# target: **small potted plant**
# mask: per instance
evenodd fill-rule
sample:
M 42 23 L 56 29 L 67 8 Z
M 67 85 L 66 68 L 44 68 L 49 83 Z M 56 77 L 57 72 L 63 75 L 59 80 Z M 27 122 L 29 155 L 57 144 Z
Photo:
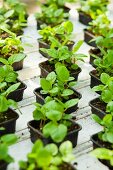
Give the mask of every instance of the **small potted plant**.
M 97 18 L 88 24 L 91 25 L 86 28 L 88 29 L 84 29 L 84 40 L 87 44 L 92 46 L 95 47 L 96 47 L 95 40 L 95 37 L 100 36 L 105 36 L 106 34 L 110 29 L 110 21 L 107 16 L 103 13 L 104 14 L 102 14 L 97 17 L 95 17 Z M 94 40 L 92 40 L 93 38 Z
M 10 133 L 14 133 L 15 132 L 16 120 L 17 120 L 19 116 L 17 112 L 14 110 L 9 107 L 11 107 L 18 108 L 17 104 L 14 100 L 10 99 L 8 99 L 6 98 L 9 93 L 17 88 L 19 84 L 14 84 L 16 85 L 13 85 L 9 88 L 6 90 L 6 92 L 0 94 L 0 128 L 5 128 L 3 129 L 5 130 L 1 129 L 0 132 L 0 136 L 6 134 Z
M 40 83 L 41 87 L 35 89 L 34 92 L 36 96 L 36 101 L 41 104 L 44 104 L 44 100 L 47 96 L 48 95 L 53 98 L 58 98 L 60 100 L 65 103 L 67 101 L 75 98 L 79 99 L 81 98 L 81 94 L 77 92 L 77 91 L 72 88 L 76 83 L 74 80 L 74 77 L 70 77 L 69 71 L 67 69 L 64 65 L 57 65 L 55 71 L 56 72 L 50 72 L 46 78 L 41 78 Z M 67 110 L 66 112 L 71 113 L 71 112 L 75 112 L 77 110 L 78 102 L 77 104 Z
M 0 138 L 0 170 L 7 170 L 8 163 L 9 164 L 11 163 L 14 162 L 14 160 L 9 154 L 9 146 L 10 146 L 16 143 L 17 139 L 16 135 L 12 134 L 7 134 L 9 135 L 5 135 L 1 137 Z
M 99 0 L 97 4 L 97 0 L 88 0 L 86 1 L 81 1 L 81 6 L 78 10 L 79 14 L 79 20 L 82 24 L 87 25 L 94 19 L 97 17 L 95 16 L 97 16 L 106 11 L 107 11 L 107 6 L 109 2 L 105 0 Z
M 39 34 L 43 37 L 38 39 L 39 45 L 39 50 L 40 52 L 43 56 L 48 58 L 48 55 L 41 51 L 40 48 L 45 48 L 49 49 L 51 45 L 52 47 L 56 46 L 55 40 L 56 41 L 57 41 L 61 43 L 63 45 L 67 45 L 71 51 L 72 49 L 72 48 L 74 44 L 75 43 L 71 40 L 73 29 L 73 25 L 71 21 L 68 21 L 64 22 L 61 24 L 57 26 L 53 27 L 48 26 L 39 31 Z M 55 41 L 50 41 L 53 40 Z
M 1 7 L 0 12 L 0 14 L 2 18 L 1 22 L 1 26 L 5 27 L 3 28 L 7 28 L 11 31 L 15 33 L 17 34 L 15 35 L 19 35 L 23 34 L 23 28 L 27 26 L 27 19 L 28 15 L 26 9 L 26 5 L 17 0 L 15 1 L 9 0 L 7 0 L 3 2 L 3 7 Z
M 111 149 L 102 148 L 98 148 L 94 150 L 91 152 L 91 154 L 92 156 L 98 158 L 99 160 L 100 161 L 110 169 L 108 170 L 112 170 L 113 168 L 113 160 L 112 162 L 113 158 L 113 150 Z
M 91 77 L 91 82 L 90 86 L 91 88 L 95 86 L 95 85 L 99 85 L 100 83 L 100 77 L 101 73 L 105 72 L 106 73 L 112 76 L 113 74 L 112 68 L 113 66 L 113 61 L 112 59 L 113 51 L 112 49 L 108 50 L 107 51 L 107 52 L 103 50 L 101 50 L 102 52 L 100 53 L 104 55 L 102 56 L 104 57 L 96 56 L 95 57 L 94 63 L 96 67 L 96 70 L 93 70 L 89 73 Z
M 48 60 L 39 64 L 39 66 L 41 70 L 41 77 L 45 77 L 49 74 L 47 73 L 54 71 L 55 65 L 58 61 L 59 62 L 65 65 L 71 74 L 75 79 L 76 80 L 78 79 L 78 75 L 81 71 L 80 67 L 78 67 L 77 62 L 79 60 L 83 61 L 83 58 L 87 56 L 83 54 L 78 54 L 77 52 L 78 50 L 81 46 L 83 42 L 81 39 L 74 47 L 72 51 L 69 50 L 67 46 L 62 46 L 60 43 L 58 49 L 54 48 L 46 49 L 43 48 L 39 50 L 44 51 L 42 52 L 47 53 L 51 58 Z
M 107 51 L 112 49 L 113 47 L 113 45 L 112 40 L 113 42 L 112 37 L 113 29 L 109 29 L 111 30 L 109 31 L 108 32 L 105 36 L 106 37 L 100 36 L 96 37 L 95 40 L 95 41 L 97 48 L 92 49 L 91 48 L 89 52 L 90 56 L 90 63 L 93 67 L 97 67 L 96 66 L 94 63 L 95 58 L 100 57 L 98 58 L 103 58 L 103 57 L 107 52 Z
M 112 126 L 113 126 L 112 116 L 111 114 L 107 114 L 103 119 L 100 119 L 97 115 L 93 115 L 93 119 L 102 126 L 103 126 L 103 130 L 102 131 L 91 136 L 91 140 L 93 143 L 93 147 L 94 149 L 99 148 L 103 148 L 112 149 L 113 143 L 113 130 Z
M 15 59 L 15 62 L 13 63 L 13 67 L 15 71 L 17 71 L 23 68 L 23 61 L 26 56 L 23 52 L 24 52 L 24 47 L 23 49 L 22 44 L 20 38 L 21 37 L 16 37 L 13 33 L 11 36 L 4 39 L 1 38 L 0 41 L 0 59 L 3 58 L 7 59 L 7 61 L 10 56 L 11 58 L 10 57 L 10 61 L 11 59 L 12 58 L 14 59 Z M 11 56 L 12 56 L 14 57 L 12 57 Z M 15 55 L 15 57 L 14 56 Z
M 0 67 L 0 93 L 6 94 L 8 99 L 11 99 L 17 102 L 21 101 L 23 99 L 23 95 L 24 91 L 27 87 L 23 82 L 18 79 L 18 73 L 17 73 L 14 71 L 12 66 L 10 65 L 8 65 L 8 61 L 4 59 L 0 60 L 1 61 L 5 63 L 3 64 L 7 64 Z M 10 59 L 9 62 L 14 62 L 14 58 L 12 57 L 10 58 L 8 59 Z M 13 87 L 14 89 L 11 88 Z
M 64 13 L 64 10 L 62 8 L 58 8 L 57 5 L 53 4 L 50 4 L 52 5 L 45 7 L 47 6 L 42 6 L 41 11 L 42 9 L 41 13 L 37 13 L 36 12 L 35 17 L 37 21 L 37 28 L 39 29 L 43 28 L 43 27 L 48 25 L 52 26 L 52 27 L 57 25 L 60 24 L 67 19 L 68 15 L 68 13 Z
M 43 146 L 43 142 L 42 144 L 41 140 L 38 140 L 34 145 L 31 152 L 29 153 L 27 157 L 27 161 L 21 161 L 19 162 L 20 168 L 20 170 L 25 170 L 31 168 L 29 167 L 33 167 L 33 169 L 42 170 L 46 170 L 44 169 L 51 170 L 53 169 L 58 170 L 64 170 L 62 169 L 69 170 L 76 170 L 76 169 L 73 165 L 69 164 L 74 160 L 74 155 L 72 153 L 72 145 L 70 141 L 67 141 L 63 143 L 59 146 L 59 148 L 54 144 L 49 144 L 45 146 Z
M 40 103 L 36 103 L 36 108 L 33 113 L 34 120 L 28 122 L 28 126 L 30 130 L 31 141 L 34 142 L 38 139 L 40 139 L 46 144 L 53 142 L 55 142 L 58 146 L 62 141 L 69 140 L 72 142 L 74 148 L 77 144 L 77 140 L 79 131 L 81 130 L 81 126 L 72 120 L 72 116 L 70 114 L 66 114 L 66 110 L 73 106 L 77 104 L 78 100 L 79 99 L 72 99 L 64 103 L 62 102 L 58 99 L 52 99 L 51 97 L 47 96 L 45 100 L 45 104 L 43 105 L 38 104 Z
M 98 114 L 97 115 L 101 118 L 103 118 L 106 114 L 107 113 L 111 113 L 113 112 L 112 108 L 113 104 L 113 92 L 112 88 L 113 90 L 112 86 L 113 82 L 113 77 L 111 77 L 107 74 L 106 73 L 102 73 L 101 75 L 101 79 L 100 77 L 102 84 L 99 85 L 94 87 L 93 89 L 94 91 L 98 91 L 102 93 L 99 94 L 101 94 L 99 98 L 93 99 L 94 100 L 90 101 L 89 105 L 91 106 L 92 113 Z

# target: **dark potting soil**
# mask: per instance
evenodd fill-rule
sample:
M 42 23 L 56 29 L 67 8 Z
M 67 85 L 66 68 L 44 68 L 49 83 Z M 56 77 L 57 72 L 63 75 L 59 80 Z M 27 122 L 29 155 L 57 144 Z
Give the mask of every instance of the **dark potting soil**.
M 96 108 L 98 108 L 103 111 L 106 112 L 106 106 L 107 104 L 103 102 L 98 98 L 96 100 L 92 101 L 92 105 Z
M 15 114 L 16 113 L 12 112 L 13 111 L 9 109 L 8 111 L 1 113 L 0 114 L 0 123 L 7 121 L 11 119 L 15 118 Z
M 42 63 L 41 64 L 41 65 L 44 69 L 45 67 L 48 72 L 52 72 L 55 68 L 55 65 L 49 61 L 47 61 Z M 66 67 L 67 67 L 69 71 L 71 71 L 72 74 L 79 71 L 81 69 L 79 68 L 75 70 L 71 69 L 71 64 L 67 64 L 66 62 Z
M 110 142 L 105 142 L 100 139 L 99 140 L 98 134 L 101 132 L 98 133 L 94 135 L 93 136 L 92 138 L 94 142 L 94 148 L 98 148 L 96 147 L 111 149 L 109 150 L 113 149 L 113 144 L 109 143 Z

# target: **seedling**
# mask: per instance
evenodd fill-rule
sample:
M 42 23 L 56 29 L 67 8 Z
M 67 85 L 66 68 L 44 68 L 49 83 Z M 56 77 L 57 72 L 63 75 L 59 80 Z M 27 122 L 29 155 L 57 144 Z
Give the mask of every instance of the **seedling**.
M 98 85 L 100 86 L 96 86 L 92 89 L 95 91 L 101 91 L 100 100 L 101 100 L 107 104 L 106 108 L 106 112 L 111 113 L 113 116 L 113 77 L 111 77 L 107 74 L 106 73 L 102 73 L 100 77 L 100 79 L 102 83 L 103 84 Z
M 9 154 L 9 146 L 10 146 L 16 143 L 17 141 L 17 139 L 16 135 L 12 134 L 7 134 L 9 135 L 5 135 L 1 137 L 0 138 L 0 162 L 5 161 L 6 163 L 10 163 L 15 161 L 14 160 Z
M 70 43 L 71 36 L 73 31 L 73 25 L 71 21 L 66 21 L 59 25 L 54 27 L 48 26 L 39 31 L 39 33 L 42 37 L 44 42 L 49 43 L 53 48 L 54 46 L 52 45 L 55 45 L 51 42 L 51 38 L 53 38 L 60 42 L 62 45 L 66 45 L 66 44 Z
M 57 99 L 52 99 L 52 98 L 48 96 L 45 100 L 45 104 L 43 105 L 38 104 L 40 103 L 36 103 L 36 108 L 34 112 L 33 111 L 33 116 L 35 120 L 39 121 L 40 119 L 40 129 L 43 133 L 43 134 L 46 138 L 51 137 L 52 140 L 57 143 L 62 142 L 65 137 L 67 134 L 68 127 L 72 126 L 71 125 L 71 122 L 69 120 L 73 117 L 70 115 L 65 113 L 66 110 L 71 107 L 77 104 L 78 103 L 78 99 L 74 99 L 68 100 L 68 101 L 64 103 Z
M 107 16 L 107 15 L 103 13 L 104 14 L 99 15 L 96 19 L 89 23 L 90 26 L 88 28 L 89 31 L 91 32 L 96 36 L 102 35 L 102 36 L 106 35 L 106 34 L 110 29 L 110 21 Z
M 109 161 L 111 166 L 113 166 L 113 150 L 108 149 L 104 148 L 98 148 L 94 150 L 91 152 L 91 155 L 99 159 Z
M 66 163 L 70 163 L 73 159 L 74 161 L 74 155 L 72 153 L 72 145 L 70 141 L 67 141 L 61 144 L 59 148 L 54 144 L 49 144 L 45 146 L 43 146 L 43 144 L 39 139 L 34 145 L 32 149 L 31 153 L 28 154 L 27 158 L 27 162 L 21 160 L 19 164 L 22 170 L 31 169 L 31 170 L 35 169 L 50 170 L 59 170 L 60 166 L 61 166 Z
M 46 78 L 41 78 L 40 82 L 42 90 L 41 91 L 42 94 L 50 95 L 52 97 L 56 97 L 60 100 L 62 101 L 63 99 L 68 100 L 70 96 L 74 94 L 74 91 L 71 89 L 70 88 L 74 86 L 77 83 L 74 81 L 74 77 L 70 77 L 70 75 L 68 69 L 63 65 L 61 65 L 57 63 L 56 66 L 55 72 L 52 72 L 48 74 Z
M 88 1 L 81 0 L 81 8 L 78 10 L 84 12 L 85 14 L 91 16 L 92 19 L 95 19 L 96 17 L 104 12 L 104 14 L 106 10 L 107 12 L 107 6 L 109 3 L 109 1 L 105 0 L 86 0 Z
M 113 126 L 112 115 L 111 114 L 107 114 L 103 119 L 102 121 L 98 116 L 93 114 L 93 116 L 92 116 L 94 120 L 102 126 L 103 126 L 103 131 L 98 134 L 98 137 L 101 141 L 106 142 L 113 144 Z
M 69 64 L 70 65 L 70 69 L 76 70 L 78 67 L 77 63 L 76 63 L 78 60 L 85 61 L 83 60 L 85 56 L 86 58 L 87 56 L 83 54 L 78 54 L 77 52 L 83 43 L 83 41 L 82 40 L 78 41 L 78 42 L 74 47 L 72 51 L 69 50 L 67 46 L 63 46 L 57 41 L 55 41 L 51 39 L 51 40 L 57 48 L 49 48 L 51 49 L 40 48 L 40 50 L 44 52 L 45 53 L 46 53 L 51 57 L 50 61 L 55 65 L 58 61 L 59 62 L 63 64 L 65 64 L 66 68 Z
M 64 13 L 63 9 L 59 9 L 55 4 L 53 4 L 47 7 L 46 6 L 42 6 L 42 12 L 40 13 L 36 13 L 35 15 L 36 19 L 41 21 L 45 26 L 48 25 L 54 26 L 59 24 L 63 22 L 63 20 L 64 22 L 66 17 L 67 19 L 68 14 L 66 13 Z M 43 28 L 43 27 L 44 26 L 40 27 Z

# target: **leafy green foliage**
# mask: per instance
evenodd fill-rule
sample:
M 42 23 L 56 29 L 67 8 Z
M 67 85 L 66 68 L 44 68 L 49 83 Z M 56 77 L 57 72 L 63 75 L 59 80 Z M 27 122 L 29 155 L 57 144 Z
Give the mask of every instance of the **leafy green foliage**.
M 87 57 L 86 55 L 78 53 L 77 52 L 81 46 L 83 42 L 81 39 L 75 46 L 72 51 L 69 50 L 67 46 L 62 46 L 61 43 L 58 47 L 59 48 L 49 48 L 51 49 L 40 48 L 40 50 L 44 52 L 45 53 L 46 53 L 51 57 L 50 61 L 52 62 L 50 63 L 56 64 L 58 62 L 63 63 L 61 64 L 65 64 L 66 68 L 69 64 L 70 65 L 70 69 L 76 70 L 78 67 L 78 65 L 76 63 L 78 60 L 85 61 L 83 60 L 85 56 L 86 57 Z M 57 46 L 57 44 L 55 45 Z
M 95 19 L 96 17 L 104 12 L 104 14 L 106 10 L 107 12 L 107 6 L 109 2 L 110 1 L 104 0 L 86 0 L 88 1 L 81 0 L 81 8 L 78 10 L 81 11 L 90 16 L 91 16 L 92 19 Z
M 65 3 L 70 2 L 76 2 L 76 0 L 47 0 L 46 4 L 48 5 L 52 4 L 56 4 L 58 7 L 62 7 L 65 6 Z
M 0 138 L 0 161 L 4 161 L 8 163 L 10 163 L 14 161 L 14 159 L 10 156 L 8 152 L 10 151 L 8 150 L 10 145 L 12 145 L 16 143 L 17 139 L 16 135 L 12 134 L 8 134 L 10 135 L 5 135 L 1 137 Z
M 102 121 L 97 115 L 94 115 L 92 116 L 94 120 L 98 123 L 103 126 L 103 131 L 99 133 L 98 138 L 99 136 L 99 139 L 105 142 L 109 142 L 109 143 L 113 144 L 113 127 L 112 129 L 113 125 L 112 116 L 111 114 L 107 114 L 103 119 Z
M 68 14 L 66 13 L 64 13 L 63 9 L 59 8 L 58 8 L 56 4 L 50 4 L 52 5 L 45 7 L 47 6 L 42 6 L 42 10 L 41 13 L 36 13 L 35 15 L 36 19 L 41 21 L 42 23 L 42 24 L 54 26 L 59 24 L 63 22 L 63 20 L 64 22 L 66 17 L 67 19 Z
M 98 85 L 100 86 L 96 86 L 92 89 L 95 91 L 101 91 L 100 99 L 104 102 L 107 103 L 106 112 L 108 112 L 112 114 L 113 116 L 113 107 L 112 109 L 113 105 L 113 77 L 111 77 L 107 74 L 106 73 L 102 73 L 100 77 L 100 79 L 102 83 L 103 84 Z
M 89 23 L 90 27 L 89 25 L 88 30 L 89 30 L 95 35 L 97 36 L 100 35 L 98 36 L 102 35 L 103 36 L 107 34 L 107 33 L 110 29 L 110 21 L 105 13 L 103 13 L 97 17 L 96 18 L 96 19 Z
M 56 97 L 60 100 L 63 101 L 63 99 L 67 100 L 71 97 L 69 96 L 74 94 L 74 91 L 69 87 L 73 87 L 76 83 L 74 80 L 74 77 L 70 77 L 69 71 L 67 69 L 64 65 L 58 65 L 58 62 L 56 66 L 55 72 L 53 72 L 49 73 L 47 77 L 45 78 L 41 78 L 40 82 L 42 90 L 41 91 L 42 94 L 47 94 L 51 96 L 52 97 Z
M 70 117 L 71 119 L 72 117 L 71 115 L 67 115 L 65 112 L 67 109 L 77 104 L 78 103 L 78 99 L 74 99 L 68 100 L 68 101 L 64 103 L 57 99 L 52 99 L 52 98 L 48 96 L 45 100 L 45 104 L 43 105 L 39 105 L 41 104 L 36 103 L 36 108 L 33 113 L 33 115 L 34 119 L 39 121 L 40 119 L 40 130 L 42 130 L 43 134 L 46 138 L 51 137 L 53 141 L 58 143 L 64 140 L 64 139 L 67 134 L 67 127 L 71 125 L 71 121 L 69 124 Z M 66 123 L 67 122 L 69 123 Z
M 41 30 L 40 29 L 39 33 L 42 37 L 44 41 L 45 42 L 49 43 L 53 48 L 55 44 L 56 47 L 56 43 L 53 42 L 56 41 L 57 43 L 58 44 L 59 44 L 58 41 L 63 45 L 65 45 L 69 43 L 70 43 L 71 33 L 72 35 L 73 29 L 73 25 L 71 21 L 66 21 L 59 25 L 54 27 L 49 26 L 45 27 Z
M 59 166 L 66 162 L 66 163 L 70 163 L 74 158 L 74 155 L 72 153 L 72 145 L 70 141 L 67 141 L 61 144 L 59 148 L 54 144 L 52 143 L 45 146 L 43 146 L 43 144 L 39 139 L 34 145 L 32 149 L 31 153 L 28 154 L 27 158 L 27 162 L 23 161 L 20 161 L 19 163 L 22 170 L 31 169 L 29 170 L 38 169 L 46 170 L 44 169 L 51 170 L 59 170 Z
M 0 8 L 0 23 L 1 27 L 9 29 L 9 30 L 18 34 L 21 32 L 23 27 L 27 26 L 26 14 L 27 16 L 26 8 L 25 4 L 20 2 L 19 0 L 6 0 L 6 2 L 5 0 L 2 8 Z
M 6 58 L 6 59 L 14 54 L 16 54 L 15 57 L 13 55 L 13 59 L 16 58 L 20 58 L 19 61 L 22 57 L 22 60 L 25 56 L 26 55 L 22 56 L 24 54 L 21 54 L 24 50 L 22 46 L 22 44 L 20 38 L 21 37 L 15 37 L 17 36 L 13 35 L 12 36 L 5 39 L 0 38 L 0 58 Z M 10 59 L 11 61 L 11 58 Z
M 104 148 L 98 148 L 94 150 L 91 152 L 91 155 L 99 159 L 103 160 L 110 161 L 110 163 L 113 167 L 113 150 L 111 150 Z
M 16 90 L 20 85 L 20 83 L 17 83 L 17 78 L 18 74 L 13 70 L 12 66 L 8 65 L 3 65 L 5 66 L 1 66 L 0 69 L 0 111 L 1 113 L 8 110 L 9 107 L 12 106 L 17 108 L 17 105 L 15 101 L 14 103 L 14 101 L 10 99 L 8 101 L 7 97 L 10 93 Z

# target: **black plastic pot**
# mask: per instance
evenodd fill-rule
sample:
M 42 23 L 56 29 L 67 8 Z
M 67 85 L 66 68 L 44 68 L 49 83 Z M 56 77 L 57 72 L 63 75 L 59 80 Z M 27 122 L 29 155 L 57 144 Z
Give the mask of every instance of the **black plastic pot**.
M 90 24 L 88 23 L 92 21 L 92 18 L 88 15 L 81 11 L 78 11 L 79 15 L 79 22 L 83 24 L 88 26 Z
M 89 45 L 95 47 L 97 47 L 95 43 L 95 41 L 90 42 L 91 40 L 95 38 L 95 35 L 91 33 L 91 32 L 86 29 L 84 29 L 84 41 Z
M 18 71 L 22 69 L 23 69 L 23 62 L 24 60 L 18 62 L 16 62 L 12 65 L 14 70 L 14 71 Z
M 105 145 L 100 144 L 98 141 L 98 134 L 100 133 L 97 133 L 91 136 L 91 140 L 93 143 L 93 149 L 100 148 L 106 148 L 109 149 L 110 145 L 109 143 L 105 142 L 102 143 Z M 109 167 L 110 170 L 113 170 L 113 166 L 111 166 L 109 161 L 105 160 L 103 160 L 99 159 L 100 162 Z M 112 145 L 111 148 L 112 150 Z M 108 148 L 107 147 L 108 145 Z
M 99 57 L 103 57 L 101 55 L 100 49 L 96 48 L 92 49 L 90 49 L 89 51 L 90 57 L 90 61 L 89 62 L 95 69 L 96 67 L 96 65 L 94 63 L 95 58 L 91 55 L 93 54 L 94 55 L 96 55 Z
M 0 161 L 0 170 L 7 170 L 8 163 L 7 163 L 4 161 Z
M 93 88 L 94 86 L 98 86 L 98 85 L 102 84 L 100 78 L 96 76 L 96 70 L 92 70 L 89 74 L 91 77 L 90 87 Z M 96 92 L 99 94 L 100 94 L 100 92 Z
M 30 131 L 31 142 L 32 140 L 33 144 L 36 140 L 41 139 L 45 145 L 49 143 L 53 143 L 53 140 L 50 138 L 45 138 L 42 133 L 39 129 L 40 129 L 40 121 L 33 120 L 29 122 L 28 123 L 28 127 Z M 76 128 L 70 132 L 69 131 L 67 135 L 64 140 L 64 141 L 68 140 L 72 142 L 74 148 L 77 144 L 78 136 L 78 134 L 82 127 L 80 126 L 82 125 L 80 125 L 75 122 L 71 120 L 73 126 L 77 127 Z M 62 142 L 60 143 L 55 143 L 59 146 Z
M 40 62 L 39 66 L 41 70 L 41 75 L 39 75 L 43 78 L 44 78 L 52 71 L 54 71 L 54 65 L 50 65 L 49 61 L 46 61 L 41 63 Z M 70 71 L 71 73 L 71 77 L 72 75 L 75 79 L 76 82 L 78 80 L 78 76 L 81 71 L 81 69 L 79 66 L 78 69 L 76 71 L 72 70 Z M 70 69 L 70 65 L 69 64 L 69 68 L 67 66 L 67 70 L 68 69 Z
M 105 110 L 106 110 L 106 104 L 102 102 L 101 102 L 99 98 L 95 98 L 97 99 L 94 99 L 89 102 L 89 106 L 91 107 L 91 111 L 92 113 L 97 115 L 98 116 L 102 119 L 103 119 L 103 117 L 107 114 Z M 103 108 L 103 109 L 102 110 L 102 108 Z
M 10 108 L 9 107 L 8 111 L 4 112 L 3 115 L 5 117 L 6 117 L 8 118 L 3 121 L 0 119 L 0 127 L 2 127 L 6 129 L 4 130 L 0 130 L 0 136 L 5 135 L 3 134 L 15 133 L 16 123 L 16 121 L 19 117 L 18 113 L 12 109 Z
M 44 57 L 49 58 L 50 58 L 48 54 L 41 51 L 40 48 L 43 48 L 50 49 L 50 45 L 45 42 L 44 42 L 42 38 L 40 38 L 38 39 L 39 47 L 39 51 Z M 68 43 L 67 45 L 70 51 L 72 50 L 73 46 L 75 43 L 76 42 L 70 41 L 69 45 Z
M 18 89 L 12 92 L 8 95 L 8 99 L 11 99 L 17 102 L 21 101 L 23 98 L 24 91 L 27 87 L 26 84 L 25 84 L 20 80 L 18 78 L 18 82 L 22 83 L 21 84 Z
M 42 106 L 44 104 L 44 100 L 47 96 L 48 95 L 44 95 L 39 92 L 42 90 L 40 86 L 38 89 L 37 87 L 34 91 L 35 96 L 36 94 L 36 102 L 40 103 Z M 66 113 L 69 114 L 70 114 L 74 112 L 78 109 L 78 104 L 76 104 L 76 105 L 66 110 Z M 74 91 L 74 95 L 72 96 L 76 96 L 73 98 L 77 98 L 81 99 L 82 95 L 76 91 L 77 90 L 71 89 Z M 65 99 L 64 102 L 66 102 Z
M 62 170 L 77 170 L 72 164 L 64 162 L 63 164 L 59 166 L 59 169 Z M 22 170 L 24 169 L 20 169 L 18 170 Z M 39 170 L 41 169 L 36 169 Z

